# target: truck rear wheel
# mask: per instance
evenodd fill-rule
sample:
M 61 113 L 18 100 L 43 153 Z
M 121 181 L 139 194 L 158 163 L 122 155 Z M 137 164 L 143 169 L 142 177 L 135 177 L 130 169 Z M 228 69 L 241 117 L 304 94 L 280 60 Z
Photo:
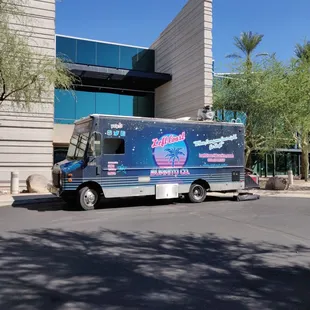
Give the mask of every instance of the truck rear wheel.
M 94 210 L 98 205 L 100 202 L 100 196 L 98 192 L 94 189 L 90 187 L 86 186 L 79 190 L 78 199 L 79 204 L 82 209 L 86 211 L 90 210 Z
M 202 185 L 197 183 L 193 183 L 190 188 L 188 195 L 188 199 L 193 203 L 201 203 L 205 201 L 207 193 L 207 190 Z

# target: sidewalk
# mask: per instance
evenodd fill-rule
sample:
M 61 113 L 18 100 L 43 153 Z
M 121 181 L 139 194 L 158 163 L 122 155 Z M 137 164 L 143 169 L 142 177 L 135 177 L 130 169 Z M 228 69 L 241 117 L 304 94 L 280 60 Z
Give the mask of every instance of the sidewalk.
M 14 206 L 25 205 L 29 204 L 53 202 L 57 202 L 61 201 L 60 199 L 55 196 L 51 194 L 47 193 L 48 194 L 28 194 L 8 195 L 0 195 L 0 207 Z
M 270 197 L 289 198 L 310 198 L 310 189 L 308 190 L 286 190 L 282 191 L 270 190 L 263 190 L 265 189 L 257 190 L 253 190 L 255 189 L 248 191 L 254 194 L 260 195 L 262 197 Z

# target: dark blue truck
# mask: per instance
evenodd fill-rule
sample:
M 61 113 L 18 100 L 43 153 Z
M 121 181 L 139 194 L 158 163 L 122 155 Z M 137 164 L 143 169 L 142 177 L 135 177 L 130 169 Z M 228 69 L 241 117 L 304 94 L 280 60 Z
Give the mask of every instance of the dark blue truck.
M 69 147 L 66 160 L 55 164 L 52 170 L 53 182 L 50 191 L 59 196 L 68 202 L 75 201 L 85 210 L 94 209 L 100 201 L 100 197 L 111 198 L 142 196 L 154 196 L 158 199 L 173 199 L 185 194 L 191 202 L 199 203 L 204 201 L 208 191 L 217 192 L 236 192 L 245 189 L 244 145 L 244 125 L 235 123 L 223 123 L 203 121 L 190 121 L 167 119 L 128 117 L 105 115 L 91 115 L 76 122 L 74 130 Z

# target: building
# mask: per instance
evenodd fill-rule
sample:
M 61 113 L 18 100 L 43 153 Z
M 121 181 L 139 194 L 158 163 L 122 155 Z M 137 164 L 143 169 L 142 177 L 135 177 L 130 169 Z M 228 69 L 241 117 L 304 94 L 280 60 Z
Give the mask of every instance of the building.
M 54 151 L 54 162 L 61 160 L 65 155 L 67 146 L 73 130 L 75 120 L 93 113 L 131 116 L 154 117 L 155 89 L 172 80 L 171 74 L 155 72 L 155 53 L 153 49 L 82 39 L 56 35 L 56 56 L 68 61 L 67 65 L 70 69 L 79 79 L 74 86 L 74 91 L 70 92 L 55 88 L 54 133 L 53 139 Z
M 165 117 L 175 118 L 185 116 L 197 116 L 197 110 L 205 104 L 212 104 L 212 0 L 189 0 L 179 13 L 149 48 L 145 48 L 69 37 L 55 34 L 55 0 L 29 0 L 26 11 L 33 21 L 32 34 L 34 47 L 53 57 L 61 57 L 67 60 L 70 70 L 80 78 L 72 93 L 56 89 L 47 94 L 44 103 L 33 103 L 28 111 L 14 110 L 9 104 L 0 108 L 0 187 L 9 187 L 10 171 L 19 171 L 21 184 L 25 184 L 26 177 L 37 172 L 50 178 L 50 170 L 54 161 L 63 157 L 71 134 L 74 120 L 92 113 Z

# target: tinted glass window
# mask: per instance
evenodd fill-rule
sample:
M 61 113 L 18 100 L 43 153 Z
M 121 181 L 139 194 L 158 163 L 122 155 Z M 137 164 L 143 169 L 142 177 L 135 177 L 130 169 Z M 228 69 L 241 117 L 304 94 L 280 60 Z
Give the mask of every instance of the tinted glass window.
M 119 66 L 119 52 L 120 54 L 119 46 L 115 45 L 101 43 L 97 43 L 97 65 L 101 66 L 114 67 L 118 68 Z
M 138 56 L 137 58 L 138 49 L 136 48 L 128 47 L 124 46 L 120 46 L 120 68 L 127 69 L 132 69 L 137 66 Z
M 231 122 L 235 117 L 235 113 L 232 111 L 226 111 L 223 113 L 225 113 L 224 117 L 224 121 L 227 122 Z
M 155 52 L 154 50 L 138 49 L 137 60 L 137 61 L 133 69 L 136 70 L 141 71 L 154 72 L 155 70 Z
M 56 39 L 56 54 L 57 56 L 65 61 L 72 62 L 76 62 L 76 53 L 77 43 L 75 39 L 60 37 L 57 36 Z
M 96 44 L 97 43 L 84 40 L 77 40 L 77 63 L 84 64 L 95 65 L 96 63 Z
M 145 96 L 136 96 L 133 101 L 134 103 L 133 110 L 134 108 L 134 116 L 151 117 L 155 116 L 154 115 L 154 95 L 147 95 Z
M 56 89 L 55 90 L 55 113 L 54 117 L 55 119 L 55 123 L 60 123 L 67 124 L 74 123 L 75 119 L 76 119 L 75 102 L 75 98 L 72 92 Z
M 96 113 L 103 114 L 115 115 L 119 115 L 119 95 L 115 94 L 101 93 L 97 93 L 96 96 Z
M 132 96 L 128 96 L 120 95 L 120 115 L 129 116 L 133 116 L 133 105 L 134 97 Z
M 94 92 L 90 92 L 76 91 L 76 118 L 79 119 L 95 113 L 96 109 L 95 110 L 96 105 L 95 101 L 96 99 L 96 95 Z
M 66 159 L 67 153 L 68 148 L 54 148 L 54 164 L 64 160 Z
M 103 153 L 107 155 L 125 154 L 125 143 L 124 139 L 108 138 L 110 139 L 104 139 L 103 149 Z

